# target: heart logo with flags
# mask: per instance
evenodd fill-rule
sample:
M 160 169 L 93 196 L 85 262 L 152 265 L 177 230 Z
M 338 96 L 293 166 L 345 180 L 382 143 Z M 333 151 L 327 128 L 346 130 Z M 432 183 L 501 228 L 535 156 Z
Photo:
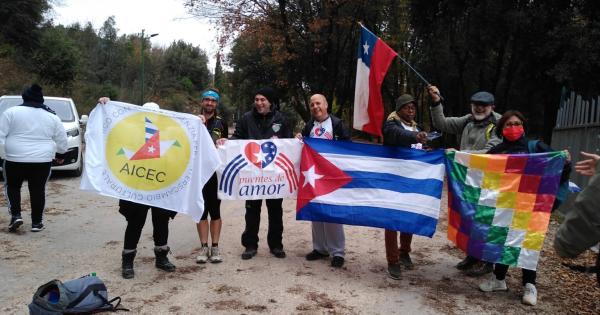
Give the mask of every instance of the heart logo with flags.
M 266 167 L 274 161 L 277 154 L 277 146 L 273 142 L 269 141 L 263 143 L 261 145 L 255 142 L 251 142 L 246 145 L 244 149 L 245 156 L 248 161 L 260 169 L 262 169 Z

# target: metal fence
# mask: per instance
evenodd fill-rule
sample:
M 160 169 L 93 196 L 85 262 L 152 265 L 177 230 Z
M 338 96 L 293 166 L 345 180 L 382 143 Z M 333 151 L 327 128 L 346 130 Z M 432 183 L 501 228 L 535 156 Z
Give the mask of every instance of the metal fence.
M 551 146 L 555 149 L 568 149 L 571 154 L 574 161 L 578 161 L 581 157 L 579 152 L 584 151 L 592 153 L 600 154 L 600 96 L 585 99 L 580 95 L 572 91 L 568 92 L 563 87 L 555 128 L 553 129 Z M 589 178 L 580 175 L 573 171 L 570 179 L 582 188 L 586 186 Z

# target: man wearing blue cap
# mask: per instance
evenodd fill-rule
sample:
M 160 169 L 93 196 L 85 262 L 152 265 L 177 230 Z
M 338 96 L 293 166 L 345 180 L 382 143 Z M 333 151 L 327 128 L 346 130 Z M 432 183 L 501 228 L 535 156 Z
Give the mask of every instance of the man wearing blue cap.
M 222 257 L 218 246 L 222 224 L 220 213 L 220 206 L 221 200 L 217 198 L 218 190 L 218 184 L 216 172 L 205 185 L 203 189 L 204 207 L 205 210 L 197 227 L 198 234 L 201 242 L 201 249 L 199 254 L 196 258 L 196 262 L 201 264 L 206 262 L 217 263 L 222 262 Z M 200 118 L 206 126 L 214 142 L 218 139 L 228 136 L 228 126 L 226 122 L 222 117 L 218 115 L 217 108 L 219 103 L 220 97 L 217 91 L 213 89 L 207 89 L 202 95 Z M 211 239 L 211 248 L 208 247 L 208 241 L 209 231 Z M 209 213 L 211 218 L 210 225 L 208 222 L 208 217 Z
M 472 153 L 485 153 L 493 147 L 503 142 L 494 131 L 496 127 L 496 123 L 502 116 L 494 111 L 494 97 L 491 93 L 484 91 L 480 91 L 472 95 L 470 101 L 471 113 L 460 117 L 445 117 L 441 100 L 439 89 L 435 86 L 428 86 L 428 91 L 432 100 L 431 110 L 431 114 L 434 127 L 445 133 L 456 134 L 460 151 L 468 151 Z M 493 268 L 491 263 L 482 262 L 471 256 L 468 256 L 456 265 L 457 269 L 467 271 L 467 275 L 472 276 L 480 276 L 492 272 Z

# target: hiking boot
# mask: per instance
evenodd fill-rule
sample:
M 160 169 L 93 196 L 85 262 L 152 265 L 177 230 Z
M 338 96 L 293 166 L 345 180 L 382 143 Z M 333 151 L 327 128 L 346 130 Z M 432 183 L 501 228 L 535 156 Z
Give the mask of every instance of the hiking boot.
M 156 248 L 154 249 L 155 257 L 156 257 L 155 266 L 159 269 L 169 272 L 173 272 L 176 270 L 176 266 L 174 265 L 168 260 L 167 256 L 170 251 L 169 247 L 165 248 L 167 249 Z
M 331 266 L 335 268 L 341 268 L 344 264 L 345 259 L 343 257 L 339 256 L 334 256 L 331 262 Z
M 21 217 L 19 216 L 12 216 L 10 222 L 9 227 L 8 225 L 9 232 L 15 232 L 23 223 L 23 221 Z
M 455 266 L 459 270 L 467 270 L 472 268 L 479 260 L 471 256 L 467 256 Z
M 126 279 L 130 279 L 134 277 L 134 271 L 133 262 L 136 255 L 136 250 L 133 251 L 128 253 L 123 252 L 122 255 L 122 277 Z
M 326 254 L 323 254 L 317 251 L 318 250 L 313 250 L 305 256 L 306 260 L 311 261 L 327 258 L 330 255 Z
M 257 254 L 257 249 L 253 248 L 247 247 L 243 253 L 242 253 L 241 257 L 243 260 L 247 260 L 252 258 L 253 257 Z
M 400 263 L 395 263 L 393 264 L 388 264 L 388 266 L 387 270 L 390 278 L 397 280 L 401 279 L 401 267 Z
M 484 292 L 503 291 L 507 291 L 508 289 L 505 280 L 498 280 L 495 275 L 492 274 L 490 278 L 484 282 L 479 285 L 480 290 Z
M 36 223 L 32 224 L 31 232 L 39 232 L 45 229 L 45 227 L 43 223 L 41 221 L 40 223 Z
M 275 257 L 280 258 L 285 258 L 286 256 L 286 255 L 285 251 L 281 248 L 273 248 L 275 249 L 271 249 L 270 251 Z
M 467 276 L 472 277 L 479 277 L 486 274 L 491 273 L 493 270 L 493 265 L 492 263 L 484 262 L 480 262 L 474 266 L 471 270 L 466 273 Z
M 210 255 L 208 246 L 202 246 L 199 254 L 196 258 L 196 263 L 201 264 L 203 264 L 207 262 L 209 258 Z
M 222 257 L 220 255 L 220 251 L 219 247 L 213 246 L 215 247 L 211 247 L 210 255 L 209 260 L 212 263 L 219 263 L 223 261 Z
M 399 260 L 400 264 L 404 266 L 406 269 L 410 270 L 414 269 L 414 265 L 408 253 L 401 253 L 399 256 Z
M 528 283 L 526 283 L 523 290 L 524 290 L 522 301 L 523 304 L 528 305 L 535 306 L 537 302 L 537 290 L 534 284 Z

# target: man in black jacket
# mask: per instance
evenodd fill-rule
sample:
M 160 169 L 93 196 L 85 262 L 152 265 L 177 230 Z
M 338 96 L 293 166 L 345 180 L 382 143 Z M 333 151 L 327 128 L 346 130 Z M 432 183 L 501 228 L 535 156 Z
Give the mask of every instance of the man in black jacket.
M 254 98 L 254 108 L 242 115 L 236 124 L 236 127 L 231 139 L 256 139 L 254 140 L 281 138 L 292 138 L 292 131 L 283 114 L 277 110 L 277 97 L 275 92 L 272 88 L 266 87 L 257 91 Z M 242 259 L 246 260 L 251 258 L 256 255 L 259 241 L 258 234 L 259 229 L 262 200 L 247 200 L 245 205 L 246 209 L 245 219 L 246 225 L 241 240 L 245 250 L 242 255 Z M 285 258 L 286 254 L 283 248 L 282 240 L 283 226 L 283 221 L 282 217 L 283 213 L 282 206 L 283 199 L 266 199 L 266 203 L 268 212 L 269 223 L 267 239 L 270 250 L 273 255 L 278 258 Z M 224 144 L 226 139 L 222 138 L 217 141 L 218 146 Z

